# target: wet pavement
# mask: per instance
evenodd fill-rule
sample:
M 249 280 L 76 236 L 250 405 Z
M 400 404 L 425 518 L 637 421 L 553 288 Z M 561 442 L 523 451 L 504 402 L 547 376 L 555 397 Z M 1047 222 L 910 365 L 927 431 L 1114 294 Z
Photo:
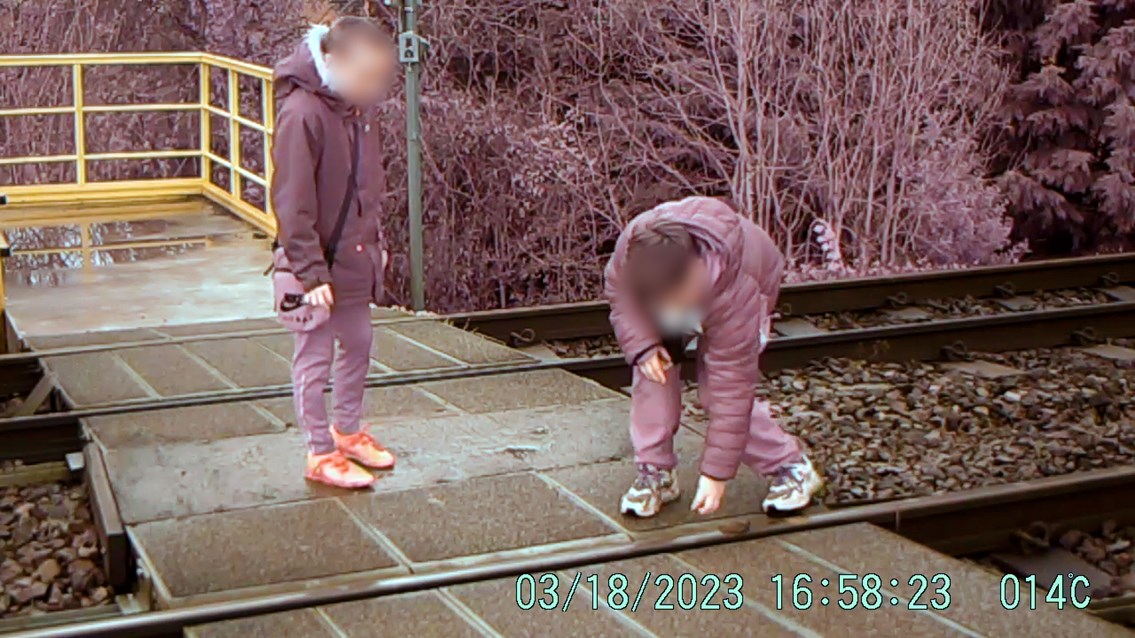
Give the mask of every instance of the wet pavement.
M 91 331 L 268 317 L 271 313 L 271 286 L 263 273 L 269 262 L 269 240 L 257 237 L 247 224 L 201 200 L 173 200 L 144 205 L 63 208 L 33 211 L 45 223 L 29 226 L 30 209 L 6 208 L 3 229 L 14 251 L 6 263 L 7 308 L 21 336 L 71 334 Z

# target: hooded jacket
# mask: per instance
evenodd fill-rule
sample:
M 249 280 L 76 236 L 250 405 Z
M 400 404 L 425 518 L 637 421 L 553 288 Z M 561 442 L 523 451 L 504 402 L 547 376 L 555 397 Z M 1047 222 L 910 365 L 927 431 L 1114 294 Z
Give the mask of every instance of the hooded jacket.
M 322 56 L 320 42 L 329 27 L 314 25 L 293 53 L 276 66 L 274 84 L 277 106 L 272 150 L 274 169 L 270 192 L 278 225 L 278 241 L 294 273 L 308 291 L 323 284 L 332 284 L 336 302 L 382 301 L 382 254 L 383 238 L 380 223 L 385 197 L 385 175 L 380 153 L 379 129 L 371 120 L 369 114 L 351 106 L 332 90 L 333 78 Z M 352 144 L 357 136 L 361 147 L 356 190 L 334 258 L 334 267 L 329 269 L 324 255 L 348 190 L 352 161 Z
M 634 218 L 621 235 L 605 271 L 605 295 L 611 306 L 610 320 L 627 361 L 633 365 L 662 342 L 652 320 L 637 305 L 622 279 L 628 243 L 638 230 L 660 220 L 672 220 L 684 226 L 703 253 L 712 256 L 720 269 L 713 283 L 711 299 L 705 312 L 699 346 L 701 360 L 700 395 L 709 418 L 705 449 L 701 463 L 701 474 L 720 480 L 734 478 L 747 442 L 759 373 L 760 327 L 774 310 L 784 266 L 784 257 L 766 232 L 719 200 L 703 197 L 692 197 L 659 206 Z

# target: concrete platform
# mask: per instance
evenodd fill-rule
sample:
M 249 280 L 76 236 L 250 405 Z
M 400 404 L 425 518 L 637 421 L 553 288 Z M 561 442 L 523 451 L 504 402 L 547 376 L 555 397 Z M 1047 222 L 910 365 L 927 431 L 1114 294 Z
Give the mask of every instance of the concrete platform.
M 19 208 L 6 207 L 4 228 L 15 251 L 76 247 L 80 228 L 84 228 L 97 259 L 84 258 L 81 252 L 12 257 L 7 263 L 6 281 L 7 309 L 21 336 L 73 334 L 106 329 L 121 330 L 223 320 L 239 320 L 271 316 L 271 281 L 262 274 L 270 259 L 268 238 L 258 237 L 249 226 L 202 199 L 181 199 L 140 204 L 127 203 L 94 207 L 59 206 L 53 210 L 40 207 L 35 213 L 39 220 L 46 213 L 54 219 L 49 225 L 29 227 L 27 221 L 10 221 L 23 216 Z M 168 240 L 169 246 L 113 250 L 113 244 L 124 242 L 150 242 Z M 61 312 L 61 299 L 65 299 L 66 312 Z
M 285 620 L 310 628 L 311 636 L 366 637 L 380 635 L 532 636 L 546 635 L 617 636 L 784 636 L 844 638 L 848 636 L 993 637 L 1025 635 L 1128 637 L 1131 632 L 1075 610 L 1058 611 L 1042 605 L 1024 612 L 1003 610 L 998 599 L 999 577 L 866 524 L 859 524 L 565 570 L 547 576 L 539 572 L 516 578 L 507 578 L 193 628 L 186 635 L 207 638 L 236 636 L 236 626 L 248 636 L 267 636 L 272 629 L 286 630 Z M 850 582 L 863 592 L 862 575 L 871 573 L 883 579 L 882 602 L 877 609 L 839 607 L 839 575 L 855 575 Z M 951 576 L 951 603 L 940 611 L 928 604 L 937 593 L 931 589 L 917 597 L 928 609 L 907 609 L 918 588 L 905 585 L 914 573 L 932 577 L 939 573 Z M 803 594 L 793 603 L 792 583 L 799 574 L 810 576 L 810 601 Z M 552 611 L 533 604 L 527 576 L 538 582 L 537 599 L 557 603 Z M 772 579 L 779 574 L 785 585 L 780 595 Z M 581 582 L 567 601 L 576 574 Z M 627 592 L 626 599 L 612 594 L 613 587 Z M 641 587 L 643 594 L 637 607 L 632 603 Z

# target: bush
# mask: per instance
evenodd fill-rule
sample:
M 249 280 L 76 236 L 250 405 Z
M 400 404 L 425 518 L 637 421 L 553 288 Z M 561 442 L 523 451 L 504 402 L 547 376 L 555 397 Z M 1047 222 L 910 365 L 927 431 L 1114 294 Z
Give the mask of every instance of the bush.
M 726 197 L 773 234 L 801 274 L 822 276 L 934 265 L 984 263 L 1010 258 L 1003 194 L 984 177 L 991 120 L 1001 101 L 1002 69 L 967 0 L 878 0 L 868 3 L 833 0 L 707 0 L 562 0 L 558 2 L 451 0 L 427 3 L 420 29 L 430 41 L 423 102 L 427 295 L 431 309 L 447 310 L 580 300 L 597 296 L 605 257 L 628 218 L 664 200 L 695 193 Z M 290 51 L 308 19 L 325 18 L 329 11 L 370 12 L 393 24 L 389 9 L 377 1 L 255 0 L 160 0 L 126 22 L 120 19 L 125 7 L 139 6 L 125 0 L 50 0 L 53 7 L 88 12 L 83 39 L 52 35 L 49 49 L 200 48 L 268 64 Z M 389 143 L 390 239 L 395 240 L 393 284 L 406 297 L 404 137 L 400 95 L 383 106 Z M 194 127 L 171 127 L 168 135 L 192 144 Z M 148 94 L 175 90 L 178 81 L 136 87 Z M 215 136 L 214 144 L 223 154 L 227 141 Z M 22 30 L 39 24 L 19 19 Z M 256 147 L 244 146 L 255 163 Z
M 1016 238 L 1027 240 L 1037 253 L 1055 255 L 1131 248 L 1135 239 L 1135 121 L 1135 64 L 1130 53 L 1135 47 L 1135 3 L 1131 0 L 1075 0 L 1060 3 L 1034 0 L 1000 0 L 990 3 L 988 27 L 1001 36 L 1014 56 L 1010 60 L 1016 71 L 1004 113 L 1002 162 L 1008 166 L 1001 179 L 1010 198 L 1010 207 L 1016 223 Z

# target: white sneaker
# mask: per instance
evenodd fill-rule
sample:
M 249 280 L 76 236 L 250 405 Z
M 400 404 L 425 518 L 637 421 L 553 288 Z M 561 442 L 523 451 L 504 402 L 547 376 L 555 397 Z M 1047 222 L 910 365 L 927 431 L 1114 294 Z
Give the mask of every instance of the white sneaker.
M 779 470 L 773 479 L 768 494 L 761 505 L 764 513 L 783 513 L 794 512 L 806 508 L 823 485 L 823 479 L 815 470 L 811 462 L 805 455 L 799 461 L 786 465 Z
M 674 470 L 661 468 L 650 465 L 638 465 L 638 475 L 632 485 L 621 499 L 620 510 L 624 515 L 632 515 L 643 518 L 652 517 L 660 511 L 663 505 L 676 501 L 680 496 L 680 490 L 676 480 Z

